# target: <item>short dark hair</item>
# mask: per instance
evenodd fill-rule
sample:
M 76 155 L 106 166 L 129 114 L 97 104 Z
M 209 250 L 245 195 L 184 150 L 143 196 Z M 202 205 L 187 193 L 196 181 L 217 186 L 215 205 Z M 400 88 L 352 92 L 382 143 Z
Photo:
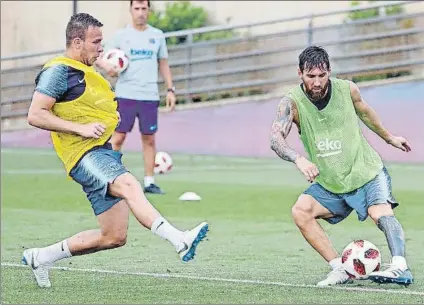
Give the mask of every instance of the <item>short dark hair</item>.
M 323 70 L 330 70 L 330 65 L 329 56 L 327 52 L 324 48 L 317 46 L 308 46 L 299 56 L 299 68 L 302 73 L 305 69 L 310 70 L 316 68 Z
M 148 4 L 149 9 L 151 6 L 150 0 L 147 0 Z M 132 0 L 130 0 L 130 6 L 131 8 L 134 1 Z M 144 0 L 136 0 L 135 1 L 141 2 Z
M 97 27 L 102 27 L 103 25 L 101 22 L 92 16 L 86 13 L 79 13 L 72 16 L 67 25 L 66 30 L 66 46 L 69 47 L 75 38 L 79 38 L 85 41 L 86 32 L 90 26 Z

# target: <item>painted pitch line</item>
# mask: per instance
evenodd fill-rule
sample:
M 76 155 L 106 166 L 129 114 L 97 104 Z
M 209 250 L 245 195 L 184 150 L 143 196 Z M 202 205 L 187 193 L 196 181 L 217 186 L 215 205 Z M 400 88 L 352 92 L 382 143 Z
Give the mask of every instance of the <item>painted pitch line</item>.
M 115 271 L 113 270 L 77 268 L 63 267 L 52 267 L 52 269 L 59 270 L 79 272 L 89 273 L 110 274 L 118 275 L 137 276 L 160 278 L 174 278 L 194 280 L 205 281 L 225 282 L 241 284 L 250 284 L 259 285 L 276 286 L 298 288 L 304 288 L 327 289 L 349 291 L 351 291 L 385 293 L 394 294 L 413 295 L 424 296 L 424 292 L 407 290 L 407 289 L 398 290 L 390 289 L 366 288 L 358 287 L 336 286 L 325 287 L 321 288 L 314 285 L 298 284 L 292 284 L 279 282 L 256 280 L 248 280 L 225 278 L 213 277 L 195 276 L 189 275 L 167 274 L 156 273 L 136 272 Z M 1 266 L 8 267 L 28 268 L 28 266 L 20 264 L 3 262 L 2 261 Z

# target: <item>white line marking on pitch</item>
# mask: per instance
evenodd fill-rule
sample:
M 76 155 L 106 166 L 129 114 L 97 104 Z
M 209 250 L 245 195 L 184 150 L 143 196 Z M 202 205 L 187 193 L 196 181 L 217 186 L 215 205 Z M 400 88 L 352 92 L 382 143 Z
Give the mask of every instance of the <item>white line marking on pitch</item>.
M 337 290 L 371 292 L 396 294 L 415 295 L 424 296 L 424 292 L 406 290 L 395 290 L 372 288 L 350 287 L 342 286 L 320 288 L 314 285 L 298 284 L 291 284 L 287 283 L 257 280 L 248 280 L 224 278 L 212 277 L 193 276 L 189 275 L 166 274 L 139 272 L 129 272 L 98 269 L 87 269 L 63 267 L 52 267 L 52 269 L 70 271 L 94 273 L 139 276 L 162 278 L 178 278 L 195 280 L 206 281 L 227 282 L 243 284 L 249 284 L 266 285 L 287 287 L 302 288 L 331 289 Z M 25 265 L 5 262 L 6 263 L 1 263 L 1 266 L 10 267 L 14 267 L 29 268 Z

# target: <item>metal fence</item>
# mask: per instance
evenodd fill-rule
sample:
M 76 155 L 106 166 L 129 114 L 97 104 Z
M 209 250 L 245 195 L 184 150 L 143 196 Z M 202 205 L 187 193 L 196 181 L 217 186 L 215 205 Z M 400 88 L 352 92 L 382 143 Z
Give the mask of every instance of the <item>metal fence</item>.
M 171 69 L 173 73 L 180 103 L 212 100 L 220 98 L 266 93 L 298 81 L 297 72 L 297 55 L 308 45 L 315 44 L 323 46 L 329 51 L 332 61 L 333 75 L 356 80 L 368 77 L 381 77 L 416 74 L 423 75 L 424 55 L 424 11 L 417 1 L 391 1 L 314 15 L 302 16 L 234 26 L 227 25 L 167 33 L 166 38 L 185 40 L 181 44 L 169 47 Z M 1 58 L 2 66 L 11 66 L 1 71 L 1 118 L 12 118 L 26 115 L 33 89 L 35 75 L 47 59 L 63 52 L 65 50 L 55 50 L 50 52 L 21 54 Z M 380 15 L 372 18 L 355 20 L 343 20 L 349 13 L 378 8 Z M 232 38 L 223 40 L 195 41 L 199 35 L 212 32 L 231 32 Z M 385 15 L 385 7 L 399 5 L 406 10 L 394 15 Z M 330 17 L 339 17 L 334 23 L 323 22 Z

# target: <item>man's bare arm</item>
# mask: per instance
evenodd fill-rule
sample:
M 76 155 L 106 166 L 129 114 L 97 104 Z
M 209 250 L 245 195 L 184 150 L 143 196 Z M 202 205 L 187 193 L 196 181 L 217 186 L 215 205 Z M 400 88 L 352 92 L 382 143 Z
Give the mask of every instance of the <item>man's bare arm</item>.
M 102 123 L 80 124 L 62 119 L 53 114 L 51 110 L 55 103 L 56 99 L 35 90 L 29 110 L 27 120 L 30 125 L 46 130 L 50 131 L 73 134 L 88 138 L 98 138 L 105 132 L 105 127 Z
M 350 86 L 351 96 L 354 106 L 356 112 L 358 116 L 367 127 L 369 128 L 379 136 L 385 141 L 386 141 L 388 144 L 392 136 L 390 132 L 384 127 L 382 123 L 374 109 L 364 101 L 360 93 L 358 86 L 354 83 L 350 81 Z
M 271 149 L 281 158 L 287 161 L 294 162 L 300 155 L 287 144 L 286 139 L 291 129 L 294 117 L 294 110 L 293 112 L 294 103 L 291 99 L 287 97 L 283 97 L 278 106 L 277 110 L 277 114 L 275 119 L 272 125 L 271 138 Z
M 29 110 L 27 119 L 29 124 L 35 127 L 50 131 L 78 134 L 80 125 L 75 123 L 64 120 L 54 115 L 51 110 L 54 105 L 56 101 L 55 99 L 42 93 L 35 91 L 32 100 Z
M 172 76 L 168 61 L 167 59 L 160 59 L 159 62 L 159 69 L 162 76 L 164 80 L 167 87 L 168 88 L 172 88 L 173 86 Z

